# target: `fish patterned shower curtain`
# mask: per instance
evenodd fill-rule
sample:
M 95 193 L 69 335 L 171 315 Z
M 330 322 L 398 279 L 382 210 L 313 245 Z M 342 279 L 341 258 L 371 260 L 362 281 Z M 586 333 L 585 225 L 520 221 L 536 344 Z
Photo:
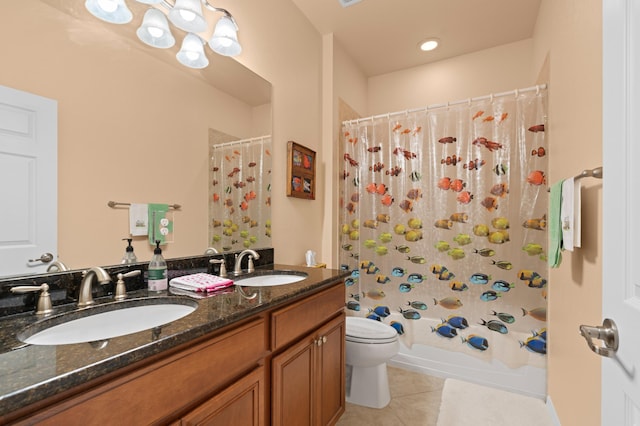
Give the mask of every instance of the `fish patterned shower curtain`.
M 246 248 L 262 248 L 271 246 L 271 200 L 270 196 L 271 182 L 271 135 L 211 146 L 209 198 L 209 239 L 211 246 L 220 251 L 233 251 Z
M 547 189 L 546 90 L 538 86 L 532 90 L 525 90 L 411 112 L 398 113 L 345 122 L 342 129 L 344 166 L 341 172 L 340 266 L 352 272 L 346 280 L 347 313 L 383 322 L 395 328 L 408 348 L 417 343 L 468 354 L 487 360 L 498 359 L 513 368 L 525 365 L 546 367 L 546 293 L 548 284 L 546 215 L 548 207 Z

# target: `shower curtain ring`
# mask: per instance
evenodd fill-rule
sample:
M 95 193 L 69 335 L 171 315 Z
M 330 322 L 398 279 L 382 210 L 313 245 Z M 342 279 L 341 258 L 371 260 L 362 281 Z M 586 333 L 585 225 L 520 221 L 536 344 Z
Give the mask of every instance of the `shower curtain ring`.
M 490 103 L 493 103 L 494 99 L 494 96 L 492 92 L 490 95 Z
M 538 96 L 540 92 L 540 85 L 536 85 L 536 96 Z
M 519 90 L 517 89 L 515 89 L 515 97 L 518 98 L 519 94 Z

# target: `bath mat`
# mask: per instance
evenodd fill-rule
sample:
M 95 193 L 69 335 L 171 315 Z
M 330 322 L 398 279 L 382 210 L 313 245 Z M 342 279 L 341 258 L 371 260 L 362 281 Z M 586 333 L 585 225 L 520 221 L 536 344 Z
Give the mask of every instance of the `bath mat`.
M 552 420 L 545 403 L 539 399 L 454 379 L 446 379 L 443 390 L 437 426 L 553 426 Z

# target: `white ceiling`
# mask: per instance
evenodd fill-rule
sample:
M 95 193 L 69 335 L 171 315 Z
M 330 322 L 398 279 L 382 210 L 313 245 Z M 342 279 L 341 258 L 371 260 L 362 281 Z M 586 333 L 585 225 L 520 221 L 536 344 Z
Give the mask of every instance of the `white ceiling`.
M 292 0 L 322 35 L 332 33 L 335 39 L 356 62 L 364 73 L 369 77 L 404 69 L 525 39 L 532 36 L 541 0 L 363 0 L 343 9 L 339 0 Z M 419 42 L 430 37 L 438 37 L 441 46 L 433 52 L 421 52 L 417 47 Z

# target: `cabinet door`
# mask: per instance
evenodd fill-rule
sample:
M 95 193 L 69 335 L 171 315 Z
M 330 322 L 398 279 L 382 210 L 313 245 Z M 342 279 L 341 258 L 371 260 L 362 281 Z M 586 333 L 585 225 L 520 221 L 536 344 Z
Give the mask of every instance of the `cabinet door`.
M 301 341 L 274 358 L 272 362 L 272 417 L 274 425 L 334 425 L 344 411 L 345 403 L 345 325 L 344 314 L 341 314 L 301 340 Z
M 317 350 L 315 341 L 312 336 L 307 336 L 298 343 L 274 358 L 272 362 L 272 418 L 274 426 L 309 425 L 313 425 L 313 402 L 316 397 L 315 387 L 316 383 L 314 371 L 316 363 Z
M 323 344 L 319 346 L 318 369 L 318 394 L 319 398 L 317 408 L 320 425 L 335 424 L 344 411 L 345 407 L 345 320 L 343 314 L 318 330 L 318 337 Z
M 259 426 L 264 424 L 264 400 L 265 394 L 264 390 L 265 380 L 264 367 L 260 367 L 255 370 L 206 402 L 182 418 L 181 425 L 187 426 L 206 425 Z

